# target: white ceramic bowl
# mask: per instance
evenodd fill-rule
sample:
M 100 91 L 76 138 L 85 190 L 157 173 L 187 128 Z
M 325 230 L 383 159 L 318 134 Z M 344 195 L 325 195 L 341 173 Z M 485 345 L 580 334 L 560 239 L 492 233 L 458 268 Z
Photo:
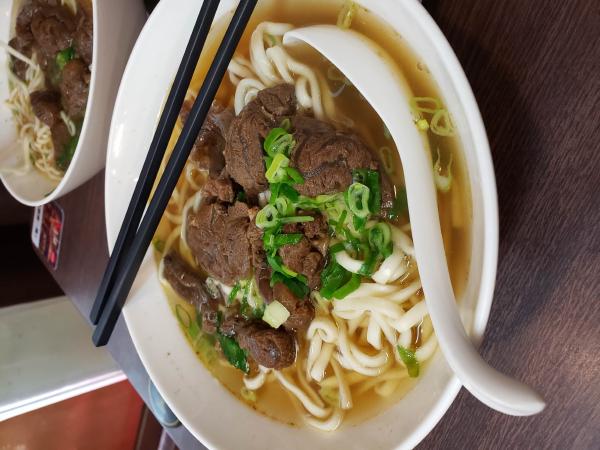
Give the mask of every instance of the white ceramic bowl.
M 281 447 L 288 449 L 324 448 L 365 449 L 413 447 L 432 429 L 446 411 L 460 389 L 460 385 L 447 366 L 442 355 L 438 352 L 420 381 L 402 400 L 382 414 L 357 426 L 344 428 L 341 432 L 327 434 L 307 428 L 293 428 L 271 420 L 251 410 L 231 395 L 206 370 L 185 340 L 167 304 L 158 281 L 156 268 L 148 251 L 123 312 L 135 346 L 154 383 L 169 405 L 185 426 L 208 447 L 258 449 Z M 427 65 L 440 87 L 445 102 L 454 118 L 462 140 L 469 173 L 473 207 L 471 264 L 468 284 L 460 304 L 463 321 L 476 343 L 482 338 L 491 305 L 497 263 L 498 224 L 495 180 L 487 138 L 476 103 L 465 76 L 452 50 L 433 20 L 416 0 L 358 0 L 366 7 L 395 27 Z M 162 0 L 140 35 L 125 71 L 114 110 L 107 155 L 105 197 L 108 241 L 112 249 L 160 113 L 201 3 L 184 0 Z M 222 15 L 234 8 L 235 0 L 222 0 L 217 15 Z
M 146 19 L 146 13 L 142 1 L 102 0 L 92 0 L 93 8 L 93 56 L 88 103 L 79 141 L 71 163 L 63 178 L 58 184 L 34 169 L 22 176 L 0 173 L 0 177 L 9 192 L 20 202 L 31 206 L 35 206 L 49 202 L 71 191 L 89 179 L 104 167 L 106 146 L 112 109 L 122 73 L 133 45 Z M 16 129 L 9 110 L 4 101 L 8 96 L 7 63 L 7 53 L 0 49 L 0 163 L 13 160 L 16 146 Z M 11 22 L 13 18 L 13 0 L 0 0 L 0 40 L 8 42 L 10 38 Z

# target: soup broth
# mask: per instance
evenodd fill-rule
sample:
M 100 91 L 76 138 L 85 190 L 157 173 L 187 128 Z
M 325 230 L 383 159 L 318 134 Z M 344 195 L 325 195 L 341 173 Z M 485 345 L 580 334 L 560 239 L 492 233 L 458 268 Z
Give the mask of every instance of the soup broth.
M 471 209 L 468 179 L 458 136 L 440 136 L 430 131 L 427 135 L 432 153 L 432 166 L 438 158 L 440 167 L 451 170 L 452 178 L 450 189 L 446 192 L 438 191 L 438 207 L 448 265 L 456 297 L 460 299 L 466 282 L 469 263 Z M 404 187 L 403 169 L 394 143 L 378 115 L 359 93 L 329 61 L 312 49 L 301 46 L 288 50 L 293 57 L 314 69 L 333 93 L 339 128 L 351 128 L 378 155 L 388 176 L 399 191 Z M 189 329 L 184 331 L 198 356 L 215 377 L 232 393 L 250 407 L 271 418 L 293 425 L 302 425 L 306 412 L 299 401 L 274 378 L 273 373 L 267 374 L 267 382 L 258 390 L 250 391 L 244 386 L 243 373 L 221 358 L 214 346 L 214 339 L 200 332 L 190 334 Z M 372 40 L 384 49 L 402 73 L 415 97 L 443 98 L 425 64 L 413 53 L 399 34 L 383 21 L 368 11 L 357 7 L 350 27 Z M 314 24 L 336 24 L 343 2 L 332 0 L 304 0 L 300 9 L 296 0 L 260 1 L 235 54 L 249 58 L 248 51 L 252 32 L 263 21 L 289 23 L 296 27 Z M 345 412 L 344 425 L 354 424 L 380 413 L 402 397 L 420 379 L 406 376 L 393 383 L 373 377 L 358 376 L 347 371 L 347 378 L 354 407 Z M 181 245 L 178 225 L 167 217 L 181 215 L 184 204 L 196 193 L 194 189 L 187 185 L 183 174 L 178 188 L 177 197 L 172 200 L 155 236 L 156 257 L 159 262 L 167 248 L 177 248 L 189 264 L 196 266 L 194 259 L 185 245 Z M 190 93 L 197 92 L 231 16 L 228 14 L 214 24 L 190 87 Z M 283 371 L 289 378 L 302 386 L 302 378 L 309 345 L 302 336 L 298 336 L 298 352 L 295 365 Z M 168 298 L 177 316 L 194 317 L 194 308 L 178 296 L 167 283 L 163 283 Z M 330 399 L 332 390 L 327 383 L 335 378 L 332 366 L 327 367 L 323 383 L 309 383 L 308 389 L 318 393 L 326 401 L 336 402 L 338 397 Z M 430 320 L 427 316 L 420 324 L 412 329 L 411 345 L 416 348 L 433 333 Z M 217 100 L 226 105 L 232 105 L 236 87 L 227 75 L 218 90 Z M 419 279 L 416 267 L 411 267 L 405 276 L 396 282 L 399 290 Z M 404 212 L 394 222 L 395 226 L 410 233 L 408 213 Z M 355 345 L 366 354 L 373 354 L 363 336 L 356 336 Z M 410 304 L 402 306 L 405 310 L 424 297 L 420 289 Z M 172 135 L 168 153 L 181 133 L 178 126 Z M 391 371 L 406 371 L 402 364 L 393 363 Z M 202 185 L 203 175 L 199 173 L 194 175 L 197 184 Z M 377 392 L 372 389 L 377 384 Z

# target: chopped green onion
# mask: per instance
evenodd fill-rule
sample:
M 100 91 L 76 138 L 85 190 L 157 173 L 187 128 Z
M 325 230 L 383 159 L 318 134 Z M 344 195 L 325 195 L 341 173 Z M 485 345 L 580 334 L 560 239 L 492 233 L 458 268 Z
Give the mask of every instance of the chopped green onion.
M 274 156 L 273 160 L 267 169 L 265 175 L 266 179 L 271 183 L 277 183 L 283 181 L 285 178 L 286 173 L 285 169 L 289 163 L 289 159 L 282 153 L 279 153 Z
M 368 217 L 360 217 L 354 214 L 352 222 L 355 230 L 360 233 L 364 230 L 366 224 L 367 218 Z
M 160 253 L 162 253 L 164 250 L 165 245 L 165 241 L 157 238 L 153 240 L 153 245 L 156 251 Z
M 335 227 L 335 231 L 336 235 L 340 235 L 341 231 L 342 228 L 345 222 L 347 215 L 347 211 L 348 210 L 344 209 L 341 214 L 339 218 Z
M 354 1 L 346 0 L 343 7 L 338 15 L 337 22 L 337 26 L 342 29 L 350 29 L 355 13 L 356 15 L 357 6 Z
M 352 171 L 353 181 L 366 185 L 369 189 L 370 192 L 369 197 L 369 209 L 372 214 L 379 214 L 381 207 L 380 175 L 378 171 L 365 169 L 356 169 Z
M 292 203 L 287 197 L 280 196 L 275 199 L 274 205 L 277 210 L 280 216 L 288 216 L 294 214 L 294 207 Z
M 245 373 L 249 373 L 249 364 L 248 366 L 246 351 L 242 349 L 239 345 L 234 339 L 224 335 L 220 331 L 217 335 L 217 337 L 224 355 L 229 363 L 233 366 L 241 370 Z
M 293 202 L 297 202 L 300 196 L 298 192 L 291 186 L 288 184 L 281 184 L 280 187 L 279 191 L 281 195 L 283 195 Z
M 369 277 L 375 272 L 375 268 L 380 259 L 380 253 L 368 249 L 363 252 L 364 257 L 364 261 L 361 267 L 358 272 L 360 275 L 369 276 Z
M 407 369 L 410 378 L 415 378 L 419 376 L 420 369 L 420 365 L 418 361 L 414 352 L 403 347 L 398 344 L 397 349 L 400 357 Z
M 256 391 L 252 390 L 249 389 L 244 386 L 240 389 L 240 395 L 246 402 L 251 403 L 255 403 L 257 400 L 257 396 Z
M 445 137 L 450 137 L 455 135 L 455 129 L 452 120 L 449 113 L 446 109 L 438 109 L 434 114 L 431 120 L 430 124 L 430 128 L 433 133 Z
M 245 202 L 246 202 L 247 199 L 246 194 L 244 191 L 241 191 L 237 193 L 236 197 L 236 201 Z
M 322 286 L 320 290 L 320 295 L 326 299 L 331 299 L 333 295 L 339 288 L 347 283 L 351 278 L 352 274 L 339 264 L 337 262 L 335 258 L 331 258 L 321 274 L 321 281 Z
M 388 213 L 388 218 L 392 220 L 397 219 L 401 215 L 408 210 L 408 204 L 407 200 L 406 189 L 403 187 L 397 189 L 392 208 Z
M 437 148 L 437 159 L 434 165 L 433 171 L 435 184 L 438 190 L 445 193 L 449 191 L 451 187 L 453 179 L 452 171 L 453 157 L 452 153 L 450 153 L 450 159 L 446 171 L 447 175 L 443 176 L 442 173 L 441 160 L 439 148 Z
M 380 253 L 386 258 L 392 253 L 393 249 L 391 238 L 391 228 L 387 223 L 383 222 L 379 222 L 369 230 L 368 236 L 368 240 L 371 247 L 375 249 Z
M 75 51 L 73 47 L 69 47 L 57 53 L 55 60 L 60 73 L 64 69 L 65 65 L 75 57 Z
M 273 272 L 271 277 L 270 286 L 273 287 L 276 283 L 280 282 L 286 285 L 286 286 L 296 297 L 301 298 L 305 298 L 309 294 L 310 290 L 308 286 L 302 281 L 298 278 L 289 278 L 279 272 Z
M 273 246 L 280 247 L 284 245 L 294 245 L 299 243 L 302 239 L 304 235 L 300 233 L 293 233 L 289 234 L 282 234 L 274 237 L 273 242 Z
M 328 387 L 321 387 L 319 390 L 319 396 L 330 406 L 334 408 L 338 408 L 340 404 L 339 393 L 339 389 L 337 386 L 333 387 L 326 386 Z
M 329 247 L 329 253 L 333 255 L 334 254 L 345 250 L 345 246 L 343 242 L 339 242 Z
M 289 133 L 291 129 L 292 123 L 291 125 L 291 120 L 288 118 L 284 118 L 286 119 L 283 119 L 280 125 L 280 127 Z
M 182 305 L 178 304 L 175 305 L 175 310 L 176 316 L 181 324 L 186 330 L 190 328 L 192 321 L 192 320 L 188 312 Z
M 339 288 L 332 294 L 335 299 L 343 299 L 348 295 L 356 290 L 360 286 L 361 280 L 361 276 L 358 274 L 352 274 L 350 280 Z
M 281 183 L 270 183 L 270 195 L 268 203 L 272 205 L 274 205 L 276 200 L 279 196 L 279 193 L 283 184 Z
M 79 137 L 77 133 L 75 136 L 71 137 L 65 146 L 63 150 L 57 159 L 56 163 L 59 169 L 63 171 L 66 171 L 74 155 L 75 151 L 77 147 Z
M 274 158 L 278 154 L 284 154 L 285 156 L 289 156 L 291 149 L 296 145 L 292 135 L 282 128 L 274 128 L 269 133 L 265 139 L 263 147 L 268 156 Z
M 236 299 L 237 295 L 241 288 L 241 286 L 239 282 L 237 282 L 232 289 L 229 295 L 228 296 L 228 304 L 232 304 L 235 299 Z
M 314 217 L 312 216 L 295 216 L 293 217 L 284 217 L 279 219 L 279 222 L 283 224 L 290 223 L 297 223 L 310 222 L 314 221 Z
M 438 110 L 442 108 L 442 105 L 439 99 L 432 97 L 412 97 L 410 100 L 410 106 L 413 111 L 416 115 L 420 117 L 420 113 L 424 112 L 425 113 L 434 114 Z
M 256 216 L 256 226 L 262 229 L 266 228 L 270 228 L 277 225 L 279 213 L 275 206 L 268 204 L 259 211 Z
M 429 128 L 429 124 L 426 119 L 420 119 L 416 121 L 417 128 L 421 131 L 427 131 Z
M 355 182 L 346 190 L 345 197 L 346 204 L 352 213 L 359 217 L 367 217 L 369 213 L 369 188 L 363 184 Z
M 294 271 L 288 267 L 284 265 L 279 256 L 275 256 L 267 255 L 267 261 L 274 271 L 279 272 L 289 277 L 294 278 L 298 276 L 298 273 Z
M 273 328 L 277 329 L 290 317 L 290 313 L 279 301 L 275 300 L 266 306 L 262 319 L 267 323 Z
M 292 167 L 288 167 L 286 166 L 284 170 L 287 174 L 292 180 L 295 184 L 302 184 L 305 182 L 304 178 L 298 170 Z

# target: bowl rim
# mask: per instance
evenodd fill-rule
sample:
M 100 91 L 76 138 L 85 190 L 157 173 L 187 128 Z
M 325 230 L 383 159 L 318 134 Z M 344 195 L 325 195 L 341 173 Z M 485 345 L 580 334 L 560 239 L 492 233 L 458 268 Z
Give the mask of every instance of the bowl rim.
M 496 186 L 489 144 L 481 116 L 473 93 L 462 68 L 450 45 L 433 19 L 417 0 L 408 0 L 403 6 L 423 28 L 427 30 L 428 36 L 437 50 L 437 56 L 448 71 L 466 117 L 472 141 L 477 145 L 478 151 L 475 163 L 479 175 L 483 175 L 480 184 L 481 193 L 485 199 L 481 207 L 484 225 L 482 267 L 478 290 L 478 300 L 472 320 L 471 334 L 475 343 L 480 341 L 488 321 L 495 282 L 498 247 L 498 216 Z M 435 404 L 407 439 L 402 443 L 402 447 L 412 447 L 419 443 L 441 419 L 460 390 L 461 384 L 453 374 Z M 110 206 L 110 192 L 111 174 L 110 151 L 113 139 L 113 125 L 112 123 L 107 156 L 105 191 L 105 199 L 106 223 L 109 248 L 111 248 L 119 226 L 119 221 L 115 221 L 115 212 Z M 131 70 L 130 65 L 136 58 L 139 42 L 143 42 L 145 34 L 150 33 L 153 21 L 162 11 L 168 7 L 169 1 L 162 1 L 156 8 L 139 37 L 124 74 L 115 105 L 118 107 L 124 96 L 122 89 Z M 214 447 L 215 443 L 205 437 L 198 427 L 186 423 L 186 418 L 179 414 L 177 404 L 168 403 L 193 435 L 210 447 Z M 140 348 L 144 345 L 133 332 L 132 339 L 148 372 L 152 375 L 153 371 Z M 393 0 L 357 0 L 364 5 L 375 4 L 391 3 Z M 126 305 L 124 311 L 125 319 L 129 327 L 131 319 Z M 155 381 L 158 390 L 164 397 L 167 389 Z
M 28 206 L 35 207 L 48 203 L 58 198 L 64 194 L 65 188 L 70 180 L 71 174 L 77 170 L 78 162 L 81 158 L 81 151 L 90 122 L 89 115 L 94 105 L 97 75 L 97 55 L 98 43 L 97 22 L 98 24 L 97 0 L 90 0 L 92 4 L 93 18 L 93 45 L 92 62 L 90 68 L 90 85 L 85 112 L 80 133 L 79 139 L 70 164 L 66 171 L 52 192 L 45 196 L 37 200 L 31 200 L 23 197 L 13 186 L 7 179 L 6 175 L 0 171 L 0 179 L 9 193 L 19 202 Z M 16 0 L 7 0 L 11 4 L 8 21 L 10 26 L 9 35 L 12 36 L 12 25 L 13 9 L 16 3 Z

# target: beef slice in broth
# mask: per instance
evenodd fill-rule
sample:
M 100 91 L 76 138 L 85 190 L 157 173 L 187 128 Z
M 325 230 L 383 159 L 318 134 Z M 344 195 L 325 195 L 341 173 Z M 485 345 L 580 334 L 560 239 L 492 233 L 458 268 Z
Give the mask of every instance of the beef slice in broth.
M 247 232 L 250 221 L 250 210 L 244 202 L 237 202 L 233 205 L 227 205 L 220 203 L 203 202 L 196 212 L 192 211 L 188 214 L 185 225 L 186 229 L 187 242 L 197 262 L 204 271 L 211 276 L 228 285 L 232 285 L 239 280 L 249 278 L 252 272 L 251 249 L 247 236 Z
M 169 252 L 163 259 L 163 276 L 179 296 L 183 298 L 195 307 L 200 312 L 202 319 L 202 328 L 204 332 L 211 334 L 217 332 L 218 318 L 218 311 L 219 299 L 212 298 L 208 292 L 200 276 L 175 252 Z
M 379 170 L 380 165 L 374 153 L 354 133 L 338 131 L 333 126 L 314 118 L 301 115 L 297 115 L 292 118 L 292 125 L 294 137 L 296 144 L 291 156 L 291 165 L 299 170 L 305 179 L 305 183 L 295 186 L 299 193 L 311 197 L 323 194 L 330 194 L 344 191 L 352 182 L 352 169 L 365 169 L 378 170 L 380 174 L 382 199 L 382 209 L 388 209 L 393 206 L 394 192 L 392 184 L 384 173 Z
M 283 329 L 273 329 L 267 324 L 261 321 L 247 321 L 242 317 L 237 315 L 233 315 L 225 319 L 221 327 L 221 332 L 228 336 L 235 338 L 241 348 L 247 350 L 251 358 L 261 366 L 278 370 L 291 366 L 295 362 L 296 352 L 295 340 L 294 335 Z
M 267 189 L 268 185 L 265 175 L 263 144 L 264 139 L 271 129 L 280 125 L 283 119 L 295 113 L 296 107 L 296 99 L 293 85 L 283 84 L 260 91 L 255 99 L 248 103 L 232 122 L 225 149 L 225 159 L 228 172 L 237 183 L 242 186 L 248 196 L 253 199 L 259 193 Z

